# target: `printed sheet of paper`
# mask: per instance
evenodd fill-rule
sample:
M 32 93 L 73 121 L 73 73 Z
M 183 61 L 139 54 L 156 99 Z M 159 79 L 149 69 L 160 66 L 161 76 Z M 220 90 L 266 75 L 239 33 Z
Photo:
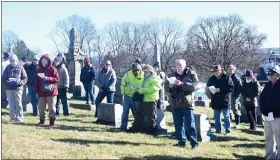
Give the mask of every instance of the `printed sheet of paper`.
M 14 78 L 9 78 L 9 81 L 16 81 L 16 79 Z
M 45 77 L 44 73 L 38 73 L 38 76 L 42 78 Z
M 212 94 L 215 94 L 216 92 L 216 88 L 213 86 L 209 86 L 211 87 L 208 87 Z
M 270 112 L 269 114 L 268 112 L 268 116 L 266 118 L 267 121 L 273 121 L 274 120 L 273 113 L 274 112 Z
M 175 80 L 177 80 L 176 77 L 170 77 L 166 79 L 168 80 L 170 84 L 175 84 Z

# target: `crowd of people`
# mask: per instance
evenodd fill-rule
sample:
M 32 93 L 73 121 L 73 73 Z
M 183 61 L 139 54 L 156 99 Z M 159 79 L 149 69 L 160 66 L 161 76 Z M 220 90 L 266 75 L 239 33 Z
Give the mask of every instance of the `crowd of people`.
M 128 132 L 141 132 L 153 135 L 157 135 L 158 125 L 156 121 L 157 117 L 156 109 L 164 109 L 165 95 L 168 95 L 168 99 L 172 109 L 172 115 L 174 123 L 175 131 L 173 135 L 178 141 L 174 146 L 185 147 L 188 140 L 193 150 L 197 149 L 199 144 L 197 138 L 197 133 L 194 115 L 194 94 L 196 85 L 199 81 L 196 72 L 191 66 L 187 66 L 186 60 L 182 59 L 178 59 L 174 65 L 174 70 L 166 74 L 160 70 L 160 65 L 157 61 L 153 66 L 147 64 L 143 64 L 139 58 L 123 76 L 120 89 L 123 96 L 123 109 L 121 126 L 120 129 Z M 214 117 L 216 134 L 222 133 L 222 125 L 221 114 L 223 114 L 224 122 L 225 135 L 231 135 L 231 119 L 235 119 L 235 128 L 240 128 L 241 105 L 245 106 L 250 125 L 250 130 L 255 131 L 257 128 L 257 107 L 259 106 L 264 117 L 264 126 L 266 149 L 266 158 L 272 159 L 280 156 L 280 68 L 277 66 L 269 70 L 270 81 L 265 86 L 262 90 L 252 70 L 247 69 L 245 73 L 245 78 L 243 81 L 236 73 L 236 66 L 230 63 L 227 72 L 219 65 L 214 65 L 211 71 L 214 74 L 209 78 L 205 92 L 211 100 L 211 107 L 214 111 Z M 56 117 L 60 115 L 60 100 L 62 103 L 64 116 L 70 116 L 67 100 L 67 94 L 69 87 L 69 72 L 66 64 L 65 59 L 61 53 L 55 57 L 53 64 L 49 54 L 44 54 L 40 57 L 35 57 L 28 63 L 25 56 L 20 61 L 16 55 L 5 52 L 2 61 L 2 95 L 4 92 L 8 100 L 10 120 L 13 121 L 23 123 L 24 119 L 23 115 L 22 98 L 23 87 L 26 85 L 33 109 L 33 115 L 38 116 L 39 109 L 39 125 L 45 124 L 47 110 L 49 114 L 49 126 L 53 127 L 55 123 Z M 85 98 L 86 104 L 99 105 L 106 96 L 107 98 L 107 103 L 114 103 L 114 96 L 116 89 L 116 85 L 117 77 L 112 65 L 111 61 L 107 60 L 98 71 L 91 63 L 90 58 L 85 58 L 83 67 L 81 71 L 80 80 L 82 83 L 86 94 Z M 134 121 L 131 127 L 128 129 L 128 120 L 130 108 L 134 117 Z M 95 100 L 94 96 L 94 84 L 100 89 Z M 231 110 L 234 116 L 229 115 Z M 243 103 L 239 103 L 241 98 Z M 97 116 L 97 110 L 94 115 Z

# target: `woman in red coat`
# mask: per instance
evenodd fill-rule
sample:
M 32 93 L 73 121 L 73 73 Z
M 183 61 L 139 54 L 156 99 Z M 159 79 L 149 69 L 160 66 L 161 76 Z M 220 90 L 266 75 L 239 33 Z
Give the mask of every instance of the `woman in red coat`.
M 57 84 L 59 80 L 59 76 L 57 71 L 55 67 L 53 66 L 50 58 L 48 54 L 43 54 L 39 61 L 39 67 L 37 71 L 37 74 L 35 84 L 35 89 L 37 97 L 39 100 L 38 105 L 40 118 L 40 122 L 37 124 L 44 124 L 45 120 L 45 115 L 46 105 L 48 105 L 50 124 L 49 122 L 50 127 L 53 127 L 55 122 L 56 110 L 55 106 L 56 102 L 56 97 L 58 94 L 58 88 Z

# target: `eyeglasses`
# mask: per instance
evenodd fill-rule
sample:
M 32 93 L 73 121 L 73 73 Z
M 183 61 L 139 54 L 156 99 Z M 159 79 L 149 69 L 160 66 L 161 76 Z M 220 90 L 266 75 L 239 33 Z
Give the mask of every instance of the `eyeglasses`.
M 107 66 L 111 66 L 111 64 L 104 64 Z
M 269 76 L 272 76 L 277 75 L 275 73 L 271 72 L 268 73 Z

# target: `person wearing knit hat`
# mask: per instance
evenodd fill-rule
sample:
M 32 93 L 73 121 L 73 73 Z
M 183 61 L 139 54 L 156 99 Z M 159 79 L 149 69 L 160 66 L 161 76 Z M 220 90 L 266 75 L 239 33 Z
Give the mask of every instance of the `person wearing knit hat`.
M 259 103 L 260 101 L 260 108 L 261 112 L 265 118 L 264 119 L 264 126 L 266 154 L 266 159 L 280 159 L 280 97 L 280 66 L 276 66 L 272 68 L 268 71 L 269 77 L 269 81 L 265 86 L 261 93 Z
M 89 59 L 88 57 L 84 59 L 84 64 L 85 64 L 81 71 L 80 78 L 80 80 L 83 84 L 86 94 L 85 100 L 86 98 L 86 104 L 89 104 L 89 100 L 91 100 L 91 104 L 94 105 L 95 101 L 94 96 L 94 82 L 96 78 L 96 72 L 94 66 L 93 67 L 90 61 L 90 57 Z
M 125 73 L 122 79 L 121 86 L 121 94 L 124 95 L 123 104 L 123 112 L 122 116 L 121 129 L 123 130 L 127 130 L 129 111 L 131 108 L 132 112 L 132 113 L 135 117 L 136 113 L 136 109 L 140 106 L 140 102 L 136 101 L 133 99 L 134 91 L 135 89 L 139 89 L 141 87 L 144 80 L 144 73 L 140 64 L 136 63 L 133 63 L 131 67 L 131 68 L 132 69 Z
M 144 131 L 148 134 L 155 135 L 157 134 L 156 117 L 156 112 L 157 102 L 159 98 L 159 91 L 161 87 L 162 81 L 156 74 L 154 68 L 150 65 L 145 65 L 142 70 L 143 70 L 144 74 L 145 77 L 141 88 L 137 89 L 134 90 L 135 93 L 142 94 L 144 97 L 142 104 L 137 109 L 134 122 L 132 126 L 128 131 L 129 132 L 140 132 Z M 145 118 L 147 119 L 147 129 L 143 126 Z
M 27 75 L 23 67 L 23 66 L 18 63 L 18 58 L 15 54 L 11 54 L 9 58 L 10 63 L 5 69 L 2 76 L 2 80 L 4 84 L 3 88 L 6 90 L 6 94 L 8 99 L 9 106 L 10 120 L 12 123 L 13 121 L 22 123 L 24 119 L 23 114 L 22 99 L 23 85 L 25 85 L 27 81 Z
M 243 81 L 242 88 L 242 92 L 241 92 L 243 99 L 243 101 L 247 114 L 250 124 L 250 128 L 249 129 L 254 131 L 256 130 L 257 120 L 257 112 L 258 102 L 257 98 L 259 94 L 260 89 L 260 85 L 259 83 L 254 76 L 253 71 L 249 69 L 247 71 L 246 69 L 245 75 L 246 79 Z

